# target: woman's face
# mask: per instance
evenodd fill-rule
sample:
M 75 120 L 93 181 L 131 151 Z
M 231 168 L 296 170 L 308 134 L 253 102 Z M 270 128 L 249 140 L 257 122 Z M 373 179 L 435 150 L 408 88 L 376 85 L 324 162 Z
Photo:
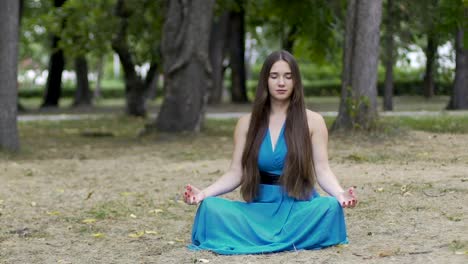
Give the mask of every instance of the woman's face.
M 291 68 L 287 62 L 282 60 L 279 60 L 273 64 L 269 74 L 268 81 L 268 88 L 271 99 L 280 101 L 289 100 L 290 97 L 293 91 L 294 84 L 292 76 Z

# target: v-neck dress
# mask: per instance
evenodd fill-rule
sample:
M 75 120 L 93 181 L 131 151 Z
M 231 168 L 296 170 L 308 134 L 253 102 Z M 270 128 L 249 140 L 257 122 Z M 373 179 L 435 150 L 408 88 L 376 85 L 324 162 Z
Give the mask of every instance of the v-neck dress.
M 259 195 L 251 202 L 234 201 L 218 197 L 208 197 L 200 203 L 195 218 L 192 230 L 192 243 L 188 247 L 193 250 L 208 250 L 221 254 L 256 254 L 305 249 L 318 249 L 334 245 L 348 243 L 346 232 L 344 213 L 336 198 L 327 196 L 321 197 L 314 189 L 308 200 L 298 200 L 288 195 L 280 185 L 260 184 Z M 287 147 L 284 136 L 284 124 L 273 150 L 270 133 L 268 129 L 259 150 L 258 165 L 259 170 L 272 174 L 281 175 L 283 170 L 287 151 Z

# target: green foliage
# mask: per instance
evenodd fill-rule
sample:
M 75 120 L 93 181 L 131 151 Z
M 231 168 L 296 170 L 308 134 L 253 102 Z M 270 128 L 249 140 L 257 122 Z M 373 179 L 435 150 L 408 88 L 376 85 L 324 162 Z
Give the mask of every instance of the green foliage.
M 336 25 L 337 18 L 334 14 L 332 8 L 332 3 L 323 0 L 315 1 L 310 0 L 304 1 L 260 0 L 258 1 L 248 1 L 247 6 L 247 16 L 246 18 L 249 32 L 258 42 L 260 49 L 270 48 L 265 53 L 281 48 L 281 43 L 289 37 L 296 42 L 293 49 L 296 56 L 304 59 L 318 61 L 323 61 L 327 58 L 330 61 L 329 55 L 336 54 L 337 50 L 341 48 L 336 34 L 338 29 Z M 261 31 L 257 30 L 261 27 Z
M 50 13 L 49 18 L 52 22 L 49 31 L 61 37 L 59 45 L 69 57 L 76 57 L 85 55 L 91 53 L 97 56 L 101 56 L 110 50 L 110 45 L 109 41 L 112 37 L 115 26 L 116 27 L 117 21 L 112 12 L 116 0 L 87 1 L 75 0 L 67 0 L 62 7 L 57 8 Z

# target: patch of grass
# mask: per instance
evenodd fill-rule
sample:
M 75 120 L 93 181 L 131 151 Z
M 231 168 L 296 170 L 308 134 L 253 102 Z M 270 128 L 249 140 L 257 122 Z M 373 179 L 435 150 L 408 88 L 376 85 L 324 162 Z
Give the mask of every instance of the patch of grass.
M 454 240 L 450 242 L 449 247 L 452 251 L 468 250 L 468 241 L 460 240 Z
M 464 133 L 468 133 L 468 115 L 442 115 L 438 116 L 432 116 L 410 117 L 387 117 L 385 118 L 400 125 L 401 126 L 416 130 L 437 133 L 456 133 L 460 134 Z
M 383 162 L 391 159 L 393 158 L 389 155 L 381 153 L 366 154 L 358 153 L 351 153 L 351 154 L 345 157 L 344 158 L 344 159 L 353 161 L 359 163 L 369 162 L 376 163 Z
M 87 212 L 87 214 L 91 217 L 98 219 L 112 219 L 116 218 L 125 217 L 131 214 L 132 210 L 125 204 L 119 201 L 108 201 L 110 202 L 106 202 L 96 205 L 94 208 Z

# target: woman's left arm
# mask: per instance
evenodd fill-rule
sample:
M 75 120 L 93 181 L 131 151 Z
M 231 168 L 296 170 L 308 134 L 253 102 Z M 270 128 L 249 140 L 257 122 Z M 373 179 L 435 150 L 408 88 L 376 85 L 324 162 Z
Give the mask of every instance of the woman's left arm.
M 343 207 L 354 207 L 357 202 L 357 199 L 355 195 L 355 191 L 353 187 L 350 188 L 345 192 L 338 182 L 337 178 L 330 168 L 328 157 L 328 132 L 325 121 L 321 115 L 308 110 L 308 121 L 311 134 L 311 138 L 313 154 L 313 161 L 316 173 L 317 181 L 321 188 L 330 195 L 336 197 L 337 199 Z

